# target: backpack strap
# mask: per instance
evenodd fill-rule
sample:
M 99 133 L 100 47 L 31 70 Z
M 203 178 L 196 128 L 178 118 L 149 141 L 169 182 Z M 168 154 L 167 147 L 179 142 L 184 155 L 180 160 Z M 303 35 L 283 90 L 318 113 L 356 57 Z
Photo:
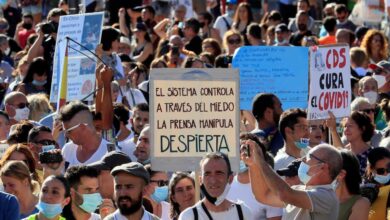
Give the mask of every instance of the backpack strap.
M 244 220 L 243 215 L 243 213 L 242 208 L 240 204 L 236 204 L 237 211 L 239 216 L 239 220 Z
M 198 220 L 199 216 L 198 218 L 198 212 L 196 206 L 192 208 L 194 215 L 194 220 Z
M 231 29 L 231 25 L 229 23 L 226 19 L 226 18 L 222 16 L 222 18 L 224 21 L 226 25 L 227 29 L 227 30 Z

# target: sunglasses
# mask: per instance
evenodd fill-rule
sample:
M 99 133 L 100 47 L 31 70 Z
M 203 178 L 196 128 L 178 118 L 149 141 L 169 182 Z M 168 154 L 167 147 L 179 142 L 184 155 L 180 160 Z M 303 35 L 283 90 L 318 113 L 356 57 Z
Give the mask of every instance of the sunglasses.
M 69 135 L 71 131 L 72 131 L 78 128 L 81 124 L 82 123 L 78 124 L 67 129 L 64 129 L 65 135 Z
M 57 145 L 56 141 L 52 140 L 43 139 L 45 140 L 41 140 L 34 143 L 39 144 L 40 144 L 44 146 L 53 145 Z
M 375 113 L 375 109 L 365 109 L 360 111 L 364 112 L 368 114 L 373 113 Z
M 29 103 L 20 103 L 16 105 L 12 105 L 14 106 L 18 108 L 18 109 L 22 109 L 26 107 L 29 107 Z
M 390 163 L 387 168 L 380 168 L 376 169 L 376 173 L 379 175 L 384 175 L 386 173 L 390 173 L 390 169 L 389 165 L 390 167 Z
M 150 180 L 150 182 L 155 183 L 160 187 L 165 186 L 167 186 L 169 183 L 169 181 L 161 180 Z
M 237 38 L 235 39 L 229 39 L 226 41 L 230 44 L 240 44 L 241 43 L 241 39 Z

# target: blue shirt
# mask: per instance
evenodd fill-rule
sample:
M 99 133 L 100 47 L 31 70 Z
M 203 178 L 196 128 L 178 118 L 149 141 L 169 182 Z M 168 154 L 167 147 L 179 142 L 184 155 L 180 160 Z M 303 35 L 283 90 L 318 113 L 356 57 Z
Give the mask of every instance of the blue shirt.
M 19 219 L 19 205 L 17 200 L 16 197 L 10 194 L 2 192 L 0 192 L 0 219 L 4 219 L 8 220 Z

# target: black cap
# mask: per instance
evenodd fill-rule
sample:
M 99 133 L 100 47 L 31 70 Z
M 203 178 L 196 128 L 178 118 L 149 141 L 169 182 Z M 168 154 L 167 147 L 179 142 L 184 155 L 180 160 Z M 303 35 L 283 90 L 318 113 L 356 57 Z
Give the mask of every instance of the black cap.
M 298 175 L 298 171 L 301 161 L 302 160 L 297 159 L 293 161 L 285 168 L 282 168 L 276 171 L 280 176 L 284 176 L 289 177 L 297 176 Z
M 103 158 L 99 161 L 90 164 L 87 166 L 93 167 L 98 170 L 100 171 L 103 170 L 108 170 L 110 171 L 117 166 L 119 166 L 126 163 L 130 163 L 131 161 L 130 157 L 125 154 L 126 153 L 115 151 L 111 151 L 103 156 Z
M 287 26 L 285 25 L 287 24 L 282 23 L 280 24 L 278 24 L 275 29 L 275 32 L 288 32 L 289 31 Z
M 155 9 L 150 5 L 141 5 L 143 6 L 138 6 L 134 8 L 133 9 L 133 10 L 138 11 L 142 11 L 143 9 L 147 9 L 149 11 L 153 14 L 155 14 Z
M 144 179 L 147 184 L 150 182 L 150 176 L 148 172 L 145 167 L 141 164 L 137 162 L 130 162 L 132 163 L 128 163 L 117 166 L 111 171 L 111 175 L 114 176 L 121 172 L 124 172 L 131 175 Z

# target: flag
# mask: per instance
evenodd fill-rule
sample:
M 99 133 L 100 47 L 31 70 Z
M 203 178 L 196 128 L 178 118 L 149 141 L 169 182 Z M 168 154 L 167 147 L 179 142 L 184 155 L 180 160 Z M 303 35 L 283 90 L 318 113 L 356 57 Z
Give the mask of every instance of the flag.
M 66 104 L 67 94 L 67 86 L 68 68 L 68 54 L 69 40 L 67 40 L 65 51 L 65 55 L 64 59 L 63 68 L 60 80 L 59 88 L 59 92 L 57 106 L 57 111 L 59 111 L 61 107 L 65 105 Z

